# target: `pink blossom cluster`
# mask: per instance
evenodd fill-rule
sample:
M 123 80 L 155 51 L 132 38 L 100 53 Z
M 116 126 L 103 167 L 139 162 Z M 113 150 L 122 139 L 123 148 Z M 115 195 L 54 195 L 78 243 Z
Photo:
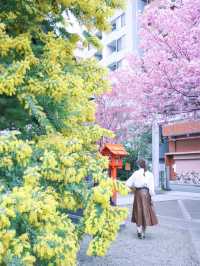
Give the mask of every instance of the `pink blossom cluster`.
M 163 113 L 184 112 L 200 109 L 200 0 L 165 1 L 165 0 L 156 5 L 148 5 L 141 19 L 141 46 L 143 53 L 140 65 L 132 64 L 129 66 L 132 68 L 143 68 L 139 80 L 139 84 L 142 93 L 147 94 L 146 103 L 151 111 Z
M 139 108 L 141 108 L 137 101 L 134 101 L 134 95 L 130 89 L 132 82 L 132 77 L 131 75 L 126 79 L 123 78 L 123 69 L 118 76 L 118 71 L 113 72 L 110 77 L 112 84 L 112 91 L 101 96 L 97 98 L 97 106 L 96 119 L 99 124 L 105 128 L 111 130 L 115 133 L 116 137 L 112 140 L 104 140 L 105 143 L 106 141 L 113 142 L 122 142 L 126 139 L 127 140 L 133 137 L 134 133 L 138 133 L 139 132 L 134 132 L 138 126 L 138 121 L 141 121 L 141 114 L 142 110 L 138 111 Z M 128 73 L 125 69 L 124 75 L 127 77 Z

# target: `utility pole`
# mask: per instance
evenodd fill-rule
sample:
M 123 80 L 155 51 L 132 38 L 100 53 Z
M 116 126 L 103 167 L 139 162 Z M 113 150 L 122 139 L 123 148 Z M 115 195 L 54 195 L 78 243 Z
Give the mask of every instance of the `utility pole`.
M 153 120 L 152 131 L 152 164 L 154 179 L 155 186 L 155 190 L 159 190 L 160 189 L 159 174 L 159 127 L 158 123 L 155 118 L 154 122 Z

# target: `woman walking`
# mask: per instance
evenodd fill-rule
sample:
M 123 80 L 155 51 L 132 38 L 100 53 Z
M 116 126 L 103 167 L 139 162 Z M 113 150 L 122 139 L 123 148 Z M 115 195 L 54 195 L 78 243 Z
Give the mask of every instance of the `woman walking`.
M 137 162 L 139 169 L 140 170 L 135 171 L 130 178 L 126 181 L 126 185 L 130 188 L 134 189 L 135 191 L 134 201 L 133 204 L 132 219 L 131 221 L 137 225 L 137 230 L 138 238 L 141 238 L 139 239 L 145 238 L 145 233 L 147 225 L 148 226 L 152 226 L 158 224 L 158 221 L 154 210 L 152 201 L 151 196 L 155 195 L 154 188 L 154 178 L 153 174 L 149 171 L 148 172 L 146 162 L 143 158 L 137 161 Z

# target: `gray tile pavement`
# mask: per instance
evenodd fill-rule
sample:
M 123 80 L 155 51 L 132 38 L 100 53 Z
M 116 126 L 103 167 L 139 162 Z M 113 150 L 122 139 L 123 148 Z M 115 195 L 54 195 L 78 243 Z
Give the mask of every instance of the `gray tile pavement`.
M 200 200 L 195 200 L 197 201 L 191 200 L 183 200 L 184 204 L 190 215 L 192 219 L 199 219 L 200 221 Z
M 154 204 L 156 209 L 157 214 L 161 216 L 173 217 L 176 218 L 183 218 L 183 215 L 180 209 L 178 202 L 175 200 L 172 200 L 170 201 L 155 202 Z
M 83 241 L 78 258 L 80 266 L 152 266 L 200 266 L 200 221 L 196 219 L 198 217 L 198 208 L 200 201 L 199 195 L 192 194 L 191 198 L 186 192 L 184 195 L 177 192 L 164 195 L 155 201 L 155 207 L 159 220 L 159 225 L 154 227 L 148 227 L 147 236 L 145 240 L 138 240 L 136 234 L 135 225 L 130 222 L 130 217 L 120 231 L 116 240 L 111 246 L 106 256 L 101 258 L 97 257 L 89 257 L 85 255 L 89 239 L 87 236 Z M 129 195 L 125 200 L 121 198 L 120 204 L 123 205 L 128 202 L 129 213 L 131 213 L 133 196 Z M 187 217 L 183 211 L 185 209 L 191 219 L 186 219 Z M 162 200 L 166 197 L 166 201 Z
M 192 242 L 191 237 L 187 229 L 179 229 L 172 226 L 163 226 L 162 224 L 148 229 L 146 240 L 138 240 L 135 231 L 135 226 L 129 222 L 127 222 L 125 227 L 120 232 L 115 242 L 111 246 L 106 256 L 101 258 L 87 257 L 85 254 L 89 239 L 85 238 L 82 244 L 82 248 L 79 255 L 79 266 L 103 266 L 105 265 L 110 266 L 173 266 L 199 266 L 198 258 Z
M 187 192 L 191 192 L 200 193 L 200 185 L 195 185 L 179 184 L 175 184 L 174 182 L 170 182 L 170 188 L 175 191 Z
M 157 194 L 154 196 L 153 197 L 154 202 L 169 201 L 179 200 L 187 200 L 185 199 L 192 200 L 199 200 L 200 202 L 200 193 L 193 192 L 177 191 L 162 191 L 162 192 Z M 122 196 L 118 195 L 117 198 L 117 205 L 123 206 L 124 205 L 130 205 L 132 204 L 134 195 L 131 193 L 126 196 Z

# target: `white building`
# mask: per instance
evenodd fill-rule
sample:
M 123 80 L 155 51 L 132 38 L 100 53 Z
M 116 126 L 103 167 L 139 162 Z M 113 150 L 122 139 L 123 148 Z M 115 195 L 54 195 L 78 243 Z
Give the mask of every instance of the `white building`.
M 103 51 L 96 51 L 93 47 L 89 46 L 88 51 L 84 51 L 84 57 L 90 57 L 95 56 L 97 60 L 99 60 L 103 66 L 106 66 L 110 68 L 110 70 L 115 70 L 121 66 L 125 56 L 131 52 L 138 53 L 139 51 L 139 17 L 141 13 L 142 13 L 147 2 L 150 2 L 147 0 L 127 0 L 126 6 L 126 10 L 117 10 L 114 16 L 110 19 L 111 27 L 111 31 L 107 33 L 102 33 L 98 32 L 97 34 L 101 40 L 103 47 Z

